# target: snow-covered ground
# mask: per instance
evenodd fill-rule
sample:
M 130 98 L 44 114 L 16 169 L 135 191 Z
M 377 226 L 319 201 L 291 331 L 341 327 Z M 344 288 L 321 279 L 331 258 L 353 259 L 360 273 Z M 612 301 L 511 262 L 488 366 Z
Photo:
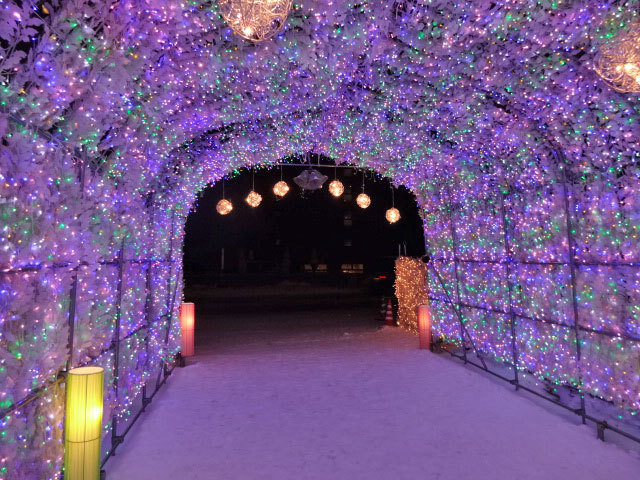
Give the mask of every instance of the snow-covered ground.
M 418 350 L 416 338 L 398 329 L 374 330 L 369 313 L 328 311 L 311 313 L 271 314 L 253 318 L 225 318 L 198 332 L 197 354 L 185 369 L 177 369 L 106 467 L 108 480 L 337 479 L 544 480 L 567 479 L 638 480 L 640 476 L 640 455 L 596 440 L 593 426 L 580 426 L 535 399 L 445 356 Z

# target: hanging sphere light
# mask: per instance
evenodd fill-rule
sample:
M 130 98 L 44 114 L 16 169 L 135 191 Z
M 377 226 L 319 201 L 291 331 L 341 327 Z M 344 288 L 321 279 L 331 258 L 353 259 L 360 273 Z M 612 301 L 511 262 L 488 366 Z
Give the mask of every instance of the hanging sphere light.
M 232 203 L 228 200 L 223 198 L 217 203 L 216 207 L 216 211 L 221 215 L 226 215 L 232 211 L 233 207 Z
M 387 210 L 385 216 L 386 220 L 391 224 L 395 223 L 401 219 L 401 216 L 399 210 L 394 207 Z
M 367 194 L 363 193 L 360 193 L 356 199 L 356 203 L 360 208 L 365 209 L 369 207 L 371 203 L 371 199 L 370 198 Z
M 338 179 L 331 181 L 328 187 L 329 191 L 334 197 L 338 197 L 342 195 L 344 191 L 344 186 Z
M 289 192 L 290 188 L 286 182 L 282 180 L 280 180 L 274 185 L 273 190 L 274 194 L 280 197 L 283 197 Z
M 254 208 L 259 206 L 262 200 L 262 196 L 253 190 L 249 192 L 249 193 L 245 199 L 246 203 L 250 206 Z
M 219 0 L 219 5 L 222 16 L 235 33 L 250 41 L 258 42 L 269 39 L 277 34 L 283 28 L 292 5 L 292 0 Z
M 611 87 L 620 92 L 627 93 L 635 93 L 640 92 L 640 22 L 635 22 L 627 32 L 619 35 L 616 39 L 609 43 L 602 45 L 595 60 L 595 69 L 599 76 Z

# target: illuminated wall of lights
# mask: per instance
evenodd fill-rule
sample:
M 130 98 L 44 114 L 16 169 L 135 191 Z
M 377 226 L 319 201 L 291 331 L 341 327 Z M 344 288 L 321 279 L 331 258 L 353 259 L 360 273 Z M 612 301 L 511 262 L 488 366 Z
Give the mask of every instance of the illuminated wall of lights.
M 121 2 L 106 10 L 100 3 L 64 2 L 52 10 L 37 3 L 4 1 L 0 77 L 0 406 L 3 412 L 42 385 L 49 385 L 44 395 L 0 418 L 0 478 L 57 478 L 63 457 L 61 436 L 64 386 L 55 382 L 57 372 L 66 368 L 70 291 L 77 272 L 76 330 L 72 365 L 93 364 L 105 367 L 105 421 L 114 414 L 126 419 L 145 382 L 179 346 L 177 311 L 182 290 L 181 256 L 184 222 L 199 190 L 238 169 L 274 163 L 289 156 L 311 151 L 374 171 L 413 191 L 421 207 L 429 249 L 449 296 L 429 274 L 435 333 L 456 343 L 459 323 L 448 301 L 459 304 L 479 348 L 498 362 L 511 359 L 510 306 L 519 317 L 515 341 L 520 372 L 557 385 L 583 383 L 585 392 L 612 402 L 621 417 L 634 418 L 640 410 L 640 285 L 639 256 L 640 195 L 638 97 L 615 92 L 593 72 L 595 53 L 637 18 L 637 0 L 577 2 L 482 0 L 417 2 L 297 2 L 278 37 L 256 44 L 234 35 L 211 2 Z M 122 369 L 118 396 L 113 389 L 111 341 L 119 295 L 121 302 Z M 115 260 L 124 244 L 125 265 L 120 296 Z M 576 331 L 583 353 L 579 361 L 575 354 Z M 490 316 L 473 306 L 493 309 Z
M 398 301 L 397 321 L 400 326 L 414 333 L 418 333 L 417 314 L 417 306 L 428 303 L 427 280 L 427 275 L 426 266 L 420 259 L 408 257 L 398 257 L 395 262 L 395 284 L 394 282 L 395 295 Z

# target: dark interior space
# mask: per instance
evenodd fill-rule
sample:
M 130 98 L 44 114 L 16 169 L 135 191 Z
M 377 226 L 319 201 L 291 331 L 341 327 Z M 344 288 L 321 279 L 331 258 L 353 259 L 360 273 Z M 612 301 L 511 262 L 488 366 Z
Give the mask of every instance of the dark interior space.
M 414 195 L 404 187 L 393 188 L 388 180 L 368 170 L 328 166 L 313 167 L 328 177 L 320 190 L 302 190 L 292 179 L 309 168 L 301 166 L 284 166 L 275 168 L 237 171 L 202 191 L 187 221 L 184 247 L 185 297 L 199 300 L 200 308 L 222 311 L 251 309 L 250 304 L 259 304 L 263 310 L 294 309 L 312 309 L 375 305 L 380 297 L 393 294 L 394 262 L 399 253 L 415 257 L 424 253 L 422 225 Z M 233 203 L 233 210 L 226 215 L 219 215 L 215 206 L 223 197 L 223 188 L 225 198 Z M 261 204 L 253 209 L 244 200 L 253 187 L 262 197 Z M 328 190 L 329 183 L 336 178 L 345 186 L 343 194 L 335 198 Z M 283 178 L 291 189 L 284 197 L 277 197 L 272 187 Z M 393 205 L 400 211 L 401 219 L 391 225 L 384 214 Z M 364 191 L 371 198 L 371 204 L 365 209 L 359 207 L 355 198 Z M 299 163 L 299 159 L 291 159 L 289 163 Z M 327 165 L 327 159 L 321 159 L 321 165 Z

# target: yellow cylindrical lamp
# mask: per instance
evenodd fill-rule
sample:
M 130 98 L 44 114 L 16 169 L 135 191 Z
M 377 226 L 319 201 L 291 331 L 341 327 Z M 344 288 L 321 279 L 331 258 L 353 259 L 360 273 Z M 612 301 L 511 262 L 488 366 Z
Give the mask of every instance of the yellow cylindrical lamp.
M 431 316 L 430 312 L 429 305 L 424 304 L 417 306 L 417 316 L 419 340 L 419 349 L 430 349 L 432 343 Z
M 194 303 L 189 302 L 181 303 L 180 310 L 180 323 L 182 335 L 182 356 L 186 357 L 194 355 L 194 341 L 195 319 L 195 308 Z
M 65 448 L 64 465 L 64 480 L 99 480 L 100 474 L 103 401 L 104 368 L 95 366 L 87 366 L 68 370 L 66 384 Z

